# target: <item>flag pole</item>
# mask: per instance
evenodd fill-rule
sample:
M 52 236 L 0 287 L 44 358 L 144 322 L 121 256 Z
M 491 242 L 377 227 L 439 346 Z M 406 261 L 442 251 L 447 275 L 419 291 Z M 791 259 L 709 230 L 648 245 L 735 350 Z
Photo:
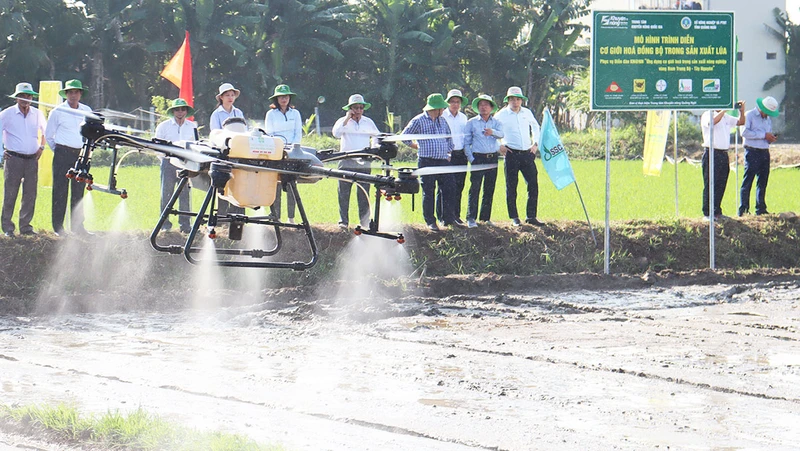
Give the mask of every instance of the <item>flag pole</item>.
M 595 233 L 592 226 L 585 203 L 583 199 L 576 179 L 574 183 L 580 201 L 584 211 L 588 226 L 589 226 L 594 242 L 596 248 L 598 244 Z

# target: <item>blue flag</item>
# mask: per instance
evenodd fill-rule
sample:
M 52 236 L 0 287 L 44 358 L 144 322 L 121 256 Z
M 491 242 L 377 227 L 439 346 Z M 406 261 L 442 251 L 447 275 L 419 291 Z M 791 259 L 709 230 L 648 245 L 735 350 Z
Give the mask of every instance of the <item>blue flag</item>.
M 558 190 L 562 189 L 575 181 L 574 175 L 566 151 L 561 142 L 559 135 L 549 111 L 545 108 L 542 129 L 541 128 L 540 146 L 543 165 L 548 175 Z

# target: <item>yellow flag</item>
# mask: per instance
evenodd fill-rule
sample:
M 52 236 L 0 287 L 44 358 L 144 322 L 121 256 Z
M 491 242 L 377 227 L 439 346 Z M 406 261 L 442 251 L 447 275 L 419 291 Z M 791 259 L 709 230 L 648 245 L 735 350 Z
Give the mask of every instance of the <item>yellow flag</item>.
M 671 113 L 670 111 L 648 111 L 647 115 L 646 130 L 643 158 L 643 175 L 660 176 L 662 165 L 664 158 Z
M 39 88 L 39 101 L 46 104 L 57 105 L 63 101 L 58 94 L 62 87 L 62 81 L 41 81 Z M 39 186 L 52 187 L 52 167 L 53 153 L 51 148 L 50 150 L 48 145 L 39 161 Z M 47 119 L 52 109 L 44 105 L 38 106 Z

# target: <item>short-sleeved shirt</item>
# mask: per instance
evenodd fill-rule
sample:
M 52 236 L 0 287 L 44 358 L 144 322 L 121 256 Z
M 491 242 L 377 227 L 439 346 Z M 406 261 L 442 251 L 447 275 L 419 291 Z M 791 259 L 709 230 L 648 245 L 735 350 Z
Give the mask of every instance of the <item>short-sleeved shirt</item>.
M 3 144 L 5 149 L 28 155 L 32 155 L 38 152 L 40 144 L 39 133 L 44 134 L 46 130 L 46 121 L 42 112 L 33 106 L 29 106 L 29 111 L 27 115 L 23 115 L 19 108 L 16 104 L 0 112 L 0 125 L 2 128 L 2 136 Z
M 714 133 L 714 144 L 713 148 L 719 150 L 728 150 L 730 147 L 730 141 L 731 129 L 738 124 L 739 119 L 729 114 L 724 114 L 718 123 L 714 125 L 713 131 Z M 709 148 L 710 132 L 709 124 L 711 123 L 710 116 L 710 112 L 706 110 L 701 117 L 701 123 L 703 139 L 703 147 Z

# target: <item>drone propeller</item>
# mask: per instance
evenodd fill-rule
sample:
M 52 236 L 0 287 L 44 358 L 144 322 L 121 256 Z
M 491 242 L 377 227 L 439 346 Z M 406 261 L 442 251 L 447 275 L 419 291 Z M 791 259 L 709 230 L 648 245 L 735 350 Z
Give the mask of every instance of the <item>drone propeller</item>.
M 384 133 L 354 132 L 347 132 L 352 135 L 362 135 L 375 137 L 380 141 L 393 142 L 419 140 L 442 139 L 451 138 L 457 136 L 463 136 L 463 134 L 394 134 Z
M 137 120 L 137 117 L 128 113 L 118 111 L 109 109 L 104 109 L 96 111 L 85 111 L 80 109 L 64 108 L 58 111 L 60 111 L 84 117 L 91 120 L 100 121 L 107 117 L 114 117 L 128 119 L 132 118 Z M 111 124 L 104 124 L 104 127 L 109 130 L 126 133 L 130 133 L 145 134 L 150 132 L 142 130 Z M 60 106 L 31 99 L 30 98 L 29 102 L 46 107 L 52 110 Z M 14 98 L 12 96 L 7 97 Z

